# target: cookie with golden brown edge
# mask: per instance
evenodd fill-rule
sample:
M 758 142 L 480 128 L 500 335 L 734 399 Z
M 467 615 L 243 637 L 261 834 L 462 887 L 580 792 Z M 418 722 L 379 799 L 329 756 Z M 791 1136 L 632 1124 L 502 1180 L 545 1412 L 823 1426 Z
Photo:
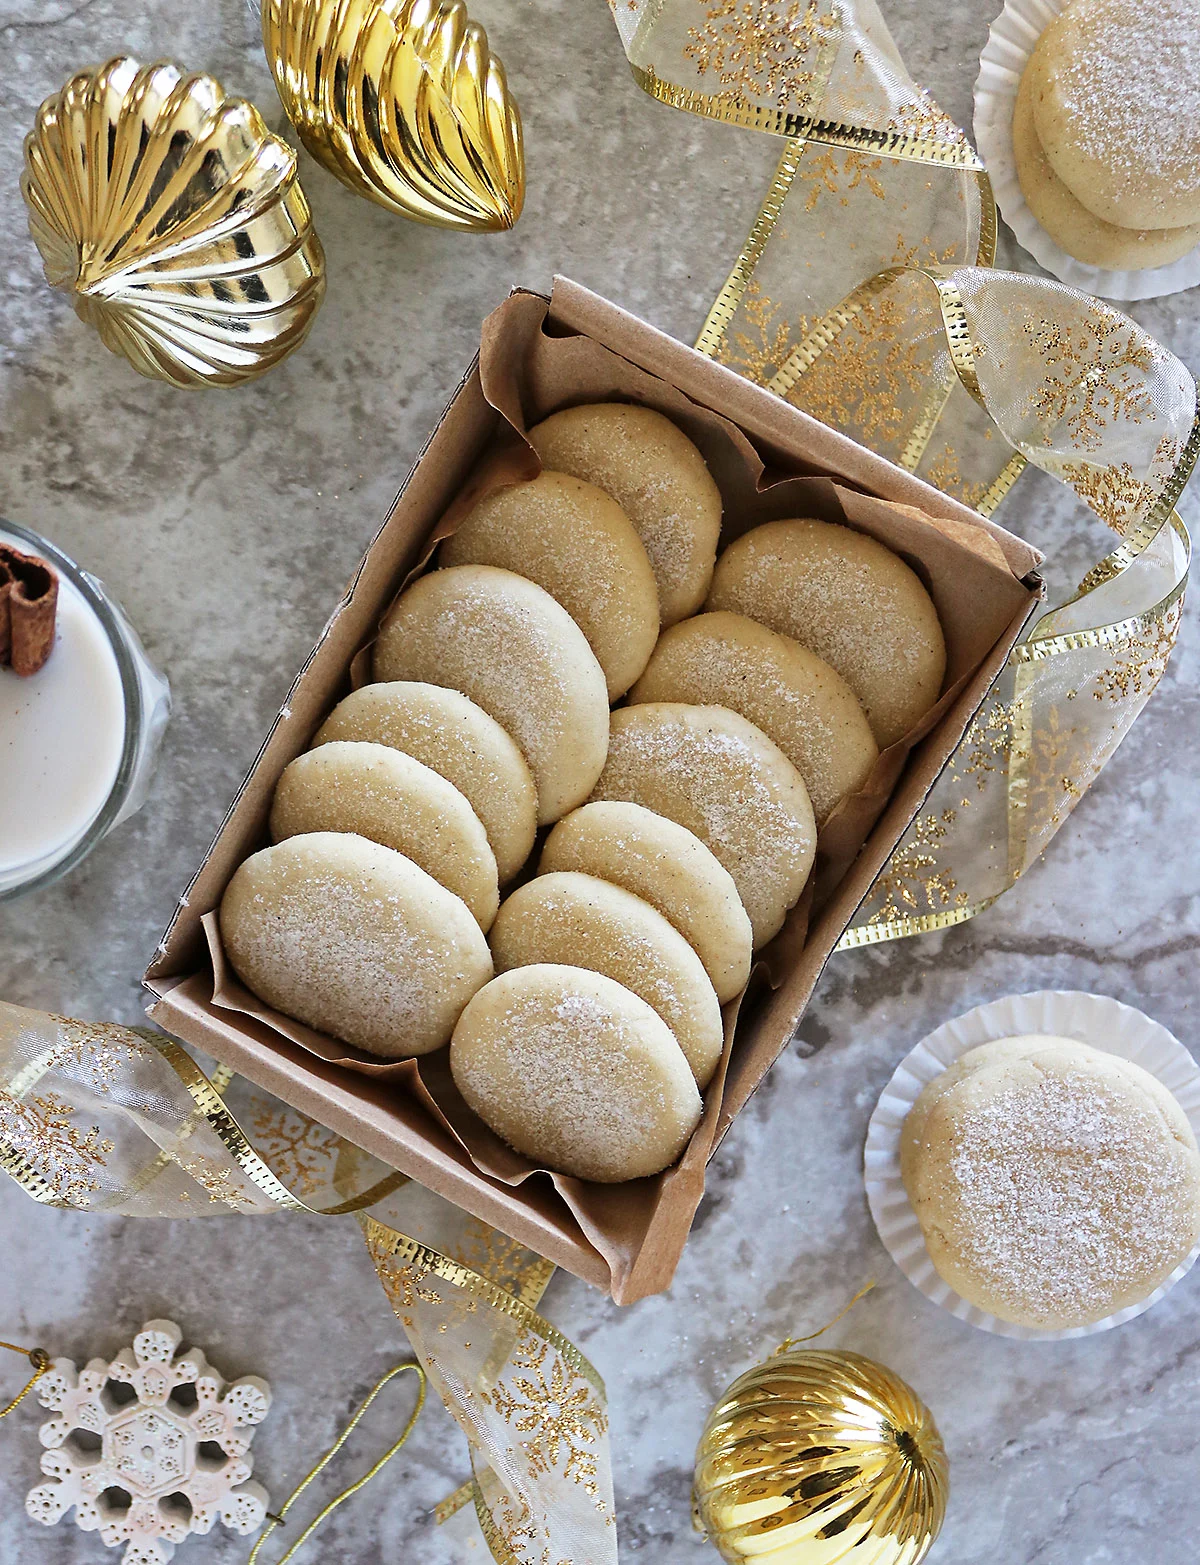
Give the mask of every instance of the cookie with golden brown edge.
M 322 832 L 297 836 L 252 855 L 236 870 L 222 899 L 219 918 L 224 952 L 246 986 L 268 1005 L 338 1039 L 388 1060 L 422 1055 L 445 1045 L 466 1002 L 492 977 L 492 961 L 484 934 L 464 903 L 404 855 L 354 834 Z
M 857 696 L 881 750 L 903 738 L 938 700 L 945 673 L 947 651 L 936 608 L 916 573 L 880 541 L 850 528 L 814 519 L 777 520 L 755 528 L 735 540 L 719 559 L 707 607 L 742 614 L 802 644 L 834 668 Z
M 512 735 L 530 767 L 537 787 L 539 824 L 548 824 L 584 801 L 602 769 L 607 747 L 608 697 L 604 674 L 576 621 L 541 587 L 514 572 L 486 565 L 465 565 L 427 573 L 407 588 L 385 618 L 373 650 L 376 680 L 416 680 L 455 688 L 485 710 Z
M 665 1023 L 648 1003 L 607 976 L 573 966 L 537 964 L 505 972 L 479 991 L 463 1012 L 451 1041 L 450 1062 L 454 1080 L 467 1103 L 501 1138 L 535 1162 L 582 1179 L 611 1183 L 653 1175 L 676 1161 L 701 1118 L 702 1102 L 687 1061 Z

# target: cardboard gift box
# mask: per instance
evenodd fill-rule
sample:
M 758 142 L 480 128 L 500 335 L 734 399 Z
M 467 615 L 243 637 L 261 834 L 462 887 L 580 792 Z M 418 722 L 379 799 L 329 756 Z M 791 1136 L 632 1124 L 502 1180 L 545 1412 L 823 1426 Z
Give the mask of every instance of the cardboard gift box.
M 625 1303 L 664 1289 L 671 1281 L 703 1192 L 706 1161 L 795 1030 L 828 957 L 989 691 L 1041 593 L 1037 551 L 963 506 L 749 382 L 574 284 L 560 278 L 550 299 L 518 289 L 484 324 L 481 347 L 286 699 L 207 856 L 188 888 L 145 977 L 156 1022 L 436 1192 Z M 389 605 L 480 493 L 539 471 L 523 431 L 564 405 L 607 400 L 639 401 L 671 417 L 701 447 L 725 501 L 722 544 L 763 520 L 813 514 L 869 532 L 901 554 L 923 579 L 943 620 L 948 657 L 945 693 L 918 729 L 884 753 L 862 792 L 841 805 L 820 832 L 816 870 L 805 896 L 759 959 L 745 997 L 726 1008 L 725 1056 L 705 1095 L 705 1116 L 679 1162 L 662 1175 L 618 1185 L 596 1185 L 541 1170 L 501 1142 L 471 1113 L 453 1086 L 444 1051 L 414 1061 L 380 1061 L 273 1011 L 241 986 L 223 958 L 215 910 L 237 865 L 267 842 L 267 820 L 277 778 L 348 690 L 369 680 L 369 645 Z

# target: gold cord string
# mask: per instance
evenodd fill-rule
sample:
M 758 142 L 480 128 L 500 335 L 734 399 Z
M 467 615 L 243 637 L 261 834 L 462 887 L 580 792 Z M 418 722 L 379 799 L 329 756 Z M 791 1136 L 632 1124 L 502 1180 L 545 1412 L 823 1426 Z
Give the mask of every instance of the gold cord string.
M 855 1294 L 836 1316 L 815 1332 L 798 1338 L 789 1337 L 784 1340 L 775 1351 L 775 1355 L 783 1354 L 796 1345 L 814 1340 L 826 1332 L 843 1319 L 856 1304 L 877 1285 L 875 1280 L 871 1280 Z
M 268 1513 L 267 1524 L 252 1548 L 246 1565 L 255 1565 L 261 1547 L 277 1526 L 283 1524 L 288 1512 L 304 1491 L 319 1475 L 340 1450 L 368 1410 L 377 1396 L 391 1380 L 406 1371 L 412 1371 L 418 1376 L 419 1386 L 416 1404 L 399 1438 L 365 1474 L 330 1501 L 307 1526 L 296 1541 L 278 1561 L 278 1565 L 287 1565 L 313 1534 L 336 1509 L 366 1486 L 405 1444 L 422 1411 L 426 1397 L 427 1377 L 424 1368 L 417 1362 L 406 1362 L 395 1366 L 380 1379 L 334 1443 L 292 1493 L 277 1513 Z
M 51 1367 L 51 1361 L 48 1354 L 40 1347 L 30 1349 L 6 1342 L 0 1341 L 0 1347 L 26 1356 L 34 1369 L 34 1374 L 20 1392 L 5 1406 L 0 1411 L 0 1420 L 13 1412 Z

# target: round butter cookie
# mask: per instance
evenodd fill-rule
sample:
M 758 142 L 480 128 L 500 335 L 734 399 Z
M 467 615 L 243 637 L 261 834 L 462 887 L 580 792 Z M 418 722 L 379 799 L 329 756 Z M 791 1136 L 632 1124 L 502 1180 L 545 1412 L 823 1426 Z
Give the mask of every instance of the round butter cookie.
M 537 795 L 532 774 L 515 741 L 495 719 L 459 692 L 427 683 L 400 681 L 367 685 L 352 693 L 337 706 L 313 739 L 314 748 L 333 741 L 362 741 L 388 745 L 415 758 L 453 784 L 465 797 L 483 825 L 496 860 L 500 884 L 515 876 L 532 851 L 537 825 Z
M 751 530 L 732 543 L 718 562 L 707 608 L 742 614 L 802 644 L 833 667 L 857 696 L 881 750 L 901 739 L 935 703 L 940 693 L 946 664 L 944 640 L 936 609 L 916 574 L 888 548 L 869 536 L 840 525 L 811 519 L 773 521 Z
M 670 702 L 727 707 L 756 725 L 782 750 L 804 779 L 818 824 L 822 823 L 844 796 L 862 787 L 880 753 L 865 715 L 850 687 L 827 663 L 789 636 L 780 635 L 743 615 L 719 611 L 699 615 L 670 628 L 661 638 L 647 668 L 632 691 L 631 702 Z
M 1132 229 L 1171 229 L 1200 223 L 1200 50 L 1196 47 L 1200 14 L 1193 0 L 1073 0 L 1040 36 L 1027 66 L 1036 134 L 1055 173 L 1084 207 L 1109 224 Z
M 814 862 L 816 830 L 812 808 L 802 777 L 780 749 L 752 723 L 723 707 L 648 702 L 612 713 L 609 755 L 593 797 L 638 803 L 683 825 L 705 843 L 731 874 L 750 921 L 756 948 L 776 934 L 803 890 Z
M 277 842 L 309 832 L 354 833 L 402 853 L 463 901 L 486 933 L 500 906 L 496 862 L 483 827 L 464 795 L 435 771 L 403 752 L 380 744 L 357 741 L 332 741 L 297 757 L 285 769 L 276 788 L 270 819 L 271 836 Z
M 612 801 L 588 803 L 565 817 L 550 832 L 542 851 L 539 874 L 576 871 L 617 885 L 651 904 L 686 939 L 700 959 L 721 1004 L 742 992 L 750 976 L 753 942 L 751 926 L 731 875 L 702 841 L 685 827 L 638 804 Z
M 537 876 L 517 889 L 505 902 L 492 929 L 490 944 L 497 973 L 537 963 L 574 965 L 607 975 L 649 1003 L 669 1027 L 702 1090 L 709 1083 L 724 1046 L 720 1005 L 701 961 L 686 940 L 655 908 L 632 893 L 593 876 L 569 871 Z
M 296 837 L 252 855 L 234 873 L 220 905 L 220 928 L 225 954 L 246 986 L 272 1007 L 346 1043 L 389 1060 L 424 1054 L 445 1045 L 466 1002 L 493 974 L 486 938 L 464 903 L 404 855 L 353 834 L 322 832 Z
M 1140 270 L 1169 265 L 1191 251 L 1200 241 L 1200 224 L 1179 228 L 1145 229 L 1118 227 L 1094 215 L 1073 194 L 1055 172 L 1038 139 L 1033 116 L 1031 73 L 1027 70 L 1023 73 L 1016 98 L 1012 128 L 1014 160 L 1019 183 L 1029 210 L 1051 239 L 1070 255 L 1086 264 L 1111 270 Z
M 455 1082 L 469 1106 L 505 1141 L 538 1164 L 581 1179 L 612 1183 L 656 1174 L 676 1160 L 701 1119 L 702 1104 L 692 1073 L 670 1030 L 650 1005 L 611 978 L 577 967 L 538 963 L 502 974 L 478 992 L 461 1016 L 451 1041 L 450 1062 Z
M 602 488 L 565 474 L 545 471 L 535 480 L 502 488 L 483 498 L 441 547 L 441 565 L 484 564 L 506 568 L 538 583 L 570 614 L 584 634 L 605 673 L 610 701 L 624 694 L 646 666 L 658 636 L 659 616 L 656 581 L 644 546 L 621 507 Z
M 377 680 L 418 680 L 450 686 L 477 703 L 511 734 L 531 768 L 537 790 L 539 824 L 550 824 L 586 798 L 603 766 L 607 743 L 608 700 L 605 677 L 583 634 L 569 614 L 540 586 L 513 572 L 485 565 L 468 565 L 432 572 L 416 580 L 402 595 L 385 620 L 374 648 L 374 670 Z
M 720 493 L 698 449 L 672 421 L 652 409 L 621 403 L 599 403 L 570 408 L 556 413 L 528 432 L 528 439 L 547 468 L 582 479 L 605 490 L 625 512 L 645 547 L 657 584 L 661 624 L 666 627 L 699 610 L 711 579 L 721 526 L 722 504 Z
M 1041 1036 L 1003 1039 L 973 1048 L 926 1086 L 906 1118 L 901 1139 L 901 1173 L 936 1269 L 961 1297 L 1002 1320 L 1033 1328 L 1059 1330 L 1092 1324 L 1144 1299 L 1187 1257 L 1200 1235 L 1200 1154 L 1186 1117 L 1170 1092 L 1138 1065 L 1071 1039 Z

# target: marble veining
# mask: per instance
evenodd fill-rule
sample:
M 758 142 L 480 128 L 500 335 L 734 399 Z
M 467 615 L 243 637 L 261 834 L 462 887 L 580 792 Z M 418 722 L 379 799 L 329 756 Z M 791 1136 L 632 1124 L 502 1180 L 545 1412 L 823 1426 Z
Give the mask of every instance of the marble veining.
M 199 398 L 141 381 L 102 349 L 42 280 L 17 191 L 22 139 L 39 101 L 77 68 L 123 50 L 209 69 L 283 125 L 246 0 L 0 0 L 0 513 L 43 530 L 109 582 L 174 685 L 177 709 L 149 806 L 65 882 L 0 910 L 0 995 L 17 1002 L 85 1016 L 139 1020 L 138 976 L 292 677 L 472 351 L 480 320 L 514 282 L 543 287 L 561 270 L 686 340 L 694 335 L 748 228 L 779 151 L 775 142 L 655 106 L 631 82 L 603 0 L 474 0 L 523 107 L 528 143 L 529 202 L 513 234 L 475 239 L 411 226 L 357 199 L 303 157 L 303 176 L 329 256 L 330 294 L 305 350 L 254 387 Z M 572 1278 L 556 1278 L 545 1308 L 608 1377 L 623 1558 L 673 1565 L 716 1558 L 690 1529 L 691 1454 L 709 1405 L 731 1378 L 789 1334 L 815 1329 L 871 1276 L 879 1285 L 826 1340 L 876 1354 L 916 1385 L 937 1414 L 951 1458 L 951 1510 L 932 1565 L 1191 1565 L 1200 1519 L 1194 1457 L 1200 1270 L 1140 1320 L 1085 1341 L 1033 1346 L 975 1332 L 925 1301 L 892 1266 L 870 1227 L 859 1172 L 866 1118 L 898 1058 L 946 1017 L 1012 990 L 1062 986 L 1097 990 L 1141 1007 L 1200 1049 L 1194 973 L 1200 934 L 1200 799 L 1194 786 L 1198 659 L 1194 610 L 1158 696 L 1042 863 L 988 915 L 958 931 L 833 959 L 797 1037 L 722 1146 L 691 1244 L 671 1292 L 622 1312 Z M 0 1188 L 0 1335 L 80 1360 L 113 1352 L 145 1318 L 173 1317 L 234 1376 L 253 1370 L 271 1379 L 276 1404 L 256 1440 L 258 1471 L 274 1496 L 286 1494 L 403 1345 L 352 1221 L 311 1219 L 243 1220 L 158 1224 L 43 1211 L 8 1183 Z M 482 1563 L 483 1544 L 432 1524 L 429 1508 L 466 1476 L 463 1442 L 447 1414 L 434 1405 L 386 1478 L 330 1521 L 312 1556 L 377 1565 Z M 965 124 L 978 58 L 997 0 L 884 1 L 910 69 Z M 104 1557 L 98 1540 L 29 1524 L 20 1501 L 37 1476 L 36 1409 L 29 1403 L 5 1425 L 0 1494 L 0 1565 L 70 1565 Z M 1061 592 L 1105 549 L 1103 536 L 1052 482 L 1024 479 L 1000 519 L 1049 550 L 1051 583 Z M 1200 294 L 1134 305 L 1132 312 L 1195 370 L 1200 348 Z M 321 1494 L 372 1462 L 399 1415 L 400 1389 L 374 1409 Z M 186 1558 L 235 1565 L 245 1543 L 217 1535 L 188 1543 Z M 1033 269 L 1004 234 L 1000 264 Z M 5 1355 L 0 1377 L 15 1388 L 21 1364 Z

